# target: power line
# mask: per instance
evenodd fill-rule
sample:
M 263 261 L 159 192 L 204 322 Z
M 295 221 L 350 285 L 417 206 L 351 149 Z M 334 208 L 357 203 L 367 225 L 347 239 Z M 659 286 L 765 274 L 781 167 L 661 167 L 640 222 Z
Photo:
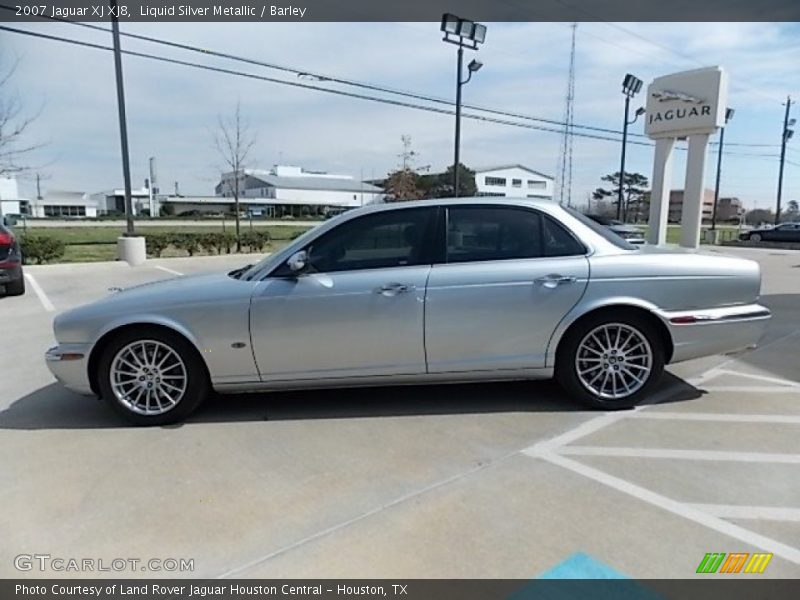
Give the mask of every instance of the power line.
M 380 97 L 317 86 L 312 84 L 284 80 L 266 76 L 220 67 L 216 67 L 199 63 L 131 50 L 122 50 L 122 54 L 168 63 L 232 75 L 299 88 L 325 92 L 330 94 L 373 101 L 391 105 L 399 106 L 443 114 L 454 115 L 456 111 L 431 106 L 427 106 L 393 99 Z M 16 33 L 23 35 L 67 43 L 94 49 L 110 51 L 113 49 L 108 46 L 91 42 L 14 28 L 2 25 L 0 30 Z M 523 123 L 476 114 L 462 114 L 465 118 L 547 132 L 560 133 L 560 129 Z M 573 134 L 585 138 L 619 143 L 618 139 L 606 136 L 577 132 Z M 630 142 L 643 146 L 652 146 L 652 144 L 641 141 Z M 514 113 L 495 112 L 510 117 L 515 117 Z
M 120 52 L 128 55 L 155 61 L 241 77 L 298 88 L 324 92 L 335 95 L 359 99 L 446 115 L 454 115 L 456 111 L 397 100 L 317 86 L 312 84 L 283 80 L 267 76 L 208 65 L 147 53 L 124 49 Z M 70 44 L 93 49 L 113 51 L 112 47 L 91 42 L 0 25 L 0 30 L 27 36 Z M 461 116 L 474 120 L 510 126 L 531 130 L 562 134 L 564 129 L 558 129 L 470 113 L 466 113 Z M 581 132 L 573 132 L 574 136 L 590 139 L 619 143 L 618 139 L 610 137 Z M 723 155 L 750 156 L 765 158 L 772 158 L 777 155 L 741 154 L 724 150 Z M 648 147 L 654 147 L 650 142 L 632 140 L 630 144 Z M 514 118 L 514 113 L 501 113 Z M 679 146 L 678 150 L 685 150 Z
M 120 32 L 121 36 L 201 54 L 267 68 L 313 79 L 382 92 L 450 106 L 454 106 L 454 102 L 447 99 L 379 85 L 332 76 L 278 64 L 163 39 L 139 34 Z M 462 107 L 486 113 L 560 126 L 565 124 L 556 120 L 481 106 L 462 103 Z M 111 30 L 95 25 L 39 14 L 40 18 L 51 21 L 73 25 L 111 34 Z M 621 131 L 613 129 L 572 123 L 572 127 L 597 132 L 621 135 Z M 16 10 L 16 8 L 0 3 L 0 9 L 9 10 Z M 643 134 L 632 134 L 637 137 L 646 138 Z

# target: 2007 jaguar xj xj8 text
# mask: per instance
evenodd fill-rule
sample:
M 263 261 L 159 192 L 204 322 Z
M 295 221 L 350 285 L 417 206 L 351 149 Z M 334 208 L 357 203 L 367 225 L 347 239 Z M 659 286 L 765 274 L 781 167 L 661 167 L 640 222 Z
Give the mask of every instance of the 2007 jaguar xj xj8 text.
M 59 315 L 53 326 L 58 345 L 47 352 L 46 361 L 56 378 L 72 390 L 101 397 L 136 424 L 161 424 L 186 418 L 212 390 L 226 393 L 323 387 L 546 378 L 555 376 L 571 397 L 601 409 L 628 408 L 645 399 L 668 363 L 736 350 L 757 343 L 771 312 L 759 304 L 760 270 L 754 261 L 633 246 L 577 212 L 546 200 L 473 198 L 377 205 L 348 212 L 309 231 L 282 250 L 256 264 L 227 273 L 176 278 L 131 288 Z

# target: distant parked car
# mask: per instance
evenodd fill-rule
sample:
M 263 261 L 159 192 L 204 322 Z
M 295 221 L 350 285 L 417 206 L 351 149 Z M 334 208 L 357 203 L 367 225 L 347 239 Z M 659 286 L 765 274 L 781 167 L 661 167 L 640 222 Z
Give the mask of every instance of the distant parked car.
M 0 294 L 4 294 L 10 296 L 16 296 L 24 294 L 25 290 L 25 284 L 22 267 L 22 260 L 20 247 L 18 241 L 10 229 L 0 223 L 0 289 Z
M 636 227 L 632 225 L 628 225 L 618 220 L 598 215 L 586 215 L 592 220 L 606 227 L 624 239 L 629 243 L 634 244 L 644 244 L 645 240 L 641 231 Z
M 757 242 L 764 241 L 787 242 L 800 242 L 800 223 L 784 223 L 774 227 L 765 227 L 753 229 L 739 235 L 740 240 Z

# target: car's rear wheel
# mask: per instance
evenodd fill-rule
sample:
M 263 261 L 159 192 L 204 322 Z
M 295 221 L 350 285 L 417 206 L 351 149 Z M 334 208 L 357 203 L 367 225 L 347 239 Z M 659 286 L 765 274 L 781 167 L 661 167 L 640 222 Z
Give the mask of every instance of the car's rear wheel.
M 591 407 L 608 410 L 625 409 L 636 405 L 644 399 L 663 373 L 665 352 L 663 340 L 649 320 L 637 314 L 627 314 L 616 316 L 606 313 L 584 320 L 568 331 L 559 348 L 556 367 L 556 377 L 561 384 L 574 398 Z
M 752 233 L 749 239 L 754 242 L 760 242 L 762 241 L 762 237 L 760 234 L 756 233 L 753 234 Z
M 8 296 L 19 296 L 25 294 L 25 283 L 24 276 L 20 276 L 20 278 L 14 281 L 11 281 L 5 284 L 5 294 Z
M 161 425 L 182 420 L 197 408 L 208 395 L 209 387 L 207 372 L 195 348 L 180 336 L 158 328 L 143 328 L 123 332 L 112 340 L 105 349 L 98 365 L 98 383 L 102 397 L 112 408 L 134 424 L 141 425 Z

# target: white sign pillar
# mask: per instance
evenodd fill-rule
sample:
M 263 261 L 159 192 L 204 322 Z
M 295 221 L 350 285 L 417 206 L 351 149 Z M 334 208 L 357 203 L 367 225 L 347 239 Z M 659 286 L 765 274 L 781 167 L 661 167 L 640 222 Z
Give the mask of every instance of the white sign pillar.
M 680 245 L 689 248 L 699 248 L 700 232 L 702 224 L 702 216 L 704 189 L 704 177 L 709 134 L 700 134 L 689 137 L 686 176 L 681 218 L 681 226 Z
M 669 75 L 657 78 L 648 86 L 645 128 L 645 133 L 656 141 L 650 211 L 648 242 L 655 244 L 666 243 L 667 219 L 669 208 L 672 154 L 675 140 L 689 138 L 685 186 L 683 192 L 680 244 L 685 247 L 696 249 L 699 245 L 702 217 L 705 165 L 709 136 L 725 125 L 725 114 L 727 107 L 727 74 L 719 67 L 709 67 Z
M 670 182 L 672 174 L 672 160 L 675 138 L 661 138 L 656 141 L 649 218 L 648 243 L 657 245 L 666 243 L 670 189 Z

